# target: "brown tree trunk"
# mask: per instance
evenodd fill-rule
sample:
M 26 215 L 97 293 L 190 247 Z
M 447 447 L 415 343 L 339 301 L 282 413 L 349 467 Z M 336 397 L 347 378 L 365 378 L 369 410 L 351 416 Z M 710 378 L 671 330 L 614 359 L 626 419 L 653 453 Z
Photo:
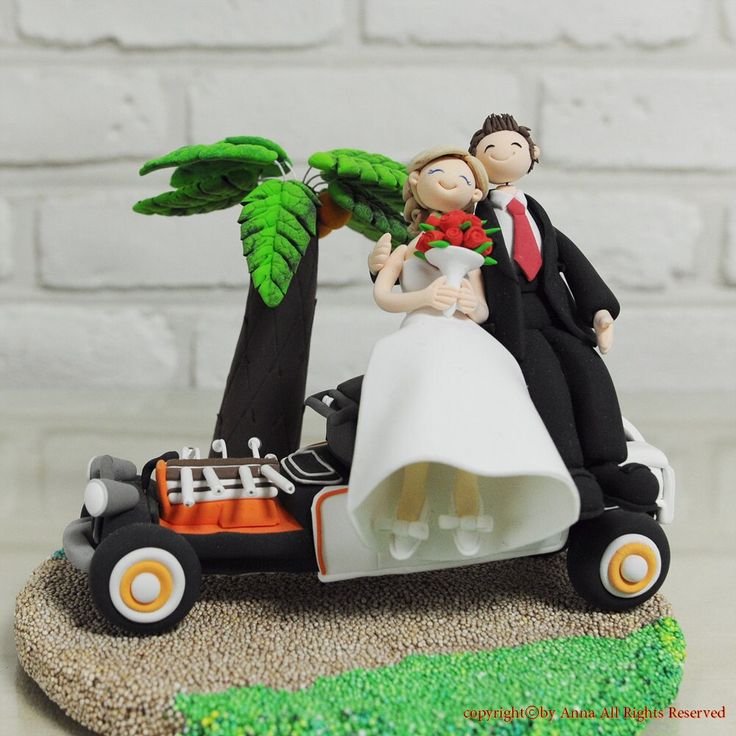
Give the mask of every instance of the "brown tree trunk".
M 318 253 L 318 237 L 313 237 L 310 242 L 281 304 L 275 308 L 267 307 L 251 283 L 248 294 L 243 324 L 232 362 L 213 437 L 226 440 L 229 456 L 246 457 L 252 454 L 246 443 L 250 437 L 257 436 L 262 440 L 263 453 L 272 452 L 280 458 L 299 447 L 311 335 L 316 301 Z

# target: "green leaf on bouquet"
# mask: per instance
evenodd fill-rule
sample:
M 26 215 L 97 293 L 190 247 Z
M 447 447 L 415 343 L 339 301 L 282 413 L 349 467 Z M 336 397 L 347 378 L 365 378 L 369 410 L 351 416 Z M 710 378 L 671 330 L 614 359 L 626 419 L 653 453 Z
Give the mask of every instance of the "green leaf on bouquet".
M 241 238 L 253 284 L 267 306 L 276 307 L 281 303 L 310 241 L 316 234 L 316 218 L 318 199 L 313 190 L 301 182 L 272 179 L 261 184 L 245 198 L 239 221 L 241 225 Z

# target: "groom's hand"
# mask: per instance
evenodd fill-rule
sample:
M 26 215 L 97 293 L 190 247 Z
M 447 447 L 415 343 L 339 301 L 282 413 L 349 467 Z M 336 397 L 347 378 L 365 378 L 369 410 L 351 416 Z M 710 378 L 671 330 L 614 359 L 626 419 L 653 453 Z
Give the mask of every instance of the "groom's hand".
M 596 335 L 598 348 L 601 354 L 606 354 L 611 349 L 613 342 L 613 325 L 614 321 L 609 311 L 604 309 L 596 312 L 593 321 L 593 325 Z
M 370 272 L 375 275 L 382 270 L 391 253 L 391 236 L 389 232 L 380 237 L 370 254 L 368 258 L 368 264 Z

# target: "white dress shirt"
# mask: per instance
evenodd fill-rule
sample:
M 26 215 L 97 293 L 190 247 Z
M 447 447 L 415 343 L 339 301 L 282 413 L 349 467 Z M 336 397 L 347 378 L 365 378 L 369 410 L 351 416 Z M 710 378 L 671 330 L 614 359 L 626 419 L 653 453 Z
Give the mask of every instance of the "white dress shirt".
M 527 200 L 523 192 L 518 190 L 513 194 L 503 190 L 493 189 L 490 194 L 491 203 L 495 211 L 510 258 L 513 260 L 514 224 L 513 218 L 506 208 L 510 201 L 515 198 L 527 208 Z M 541 252 L 541 235 L 538 227 L 534 219 L 527 209 L 526 216 L 538 247 Z

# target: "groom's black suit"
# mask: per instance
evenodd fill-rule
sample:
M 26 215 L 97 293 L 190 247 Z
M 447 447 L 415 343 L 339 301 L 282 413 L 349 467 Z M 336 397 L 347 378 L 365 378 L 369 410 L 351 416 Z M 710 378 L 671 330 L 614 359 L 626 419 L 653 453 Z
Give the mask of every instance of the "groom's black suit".
M 592 325 L 594 314 L 601 309 L 607 309 L 614 318 L 619 314 L 619 305 L 614 295 L 579 249 L 563 234 L 555 229 L 540 204 L 527 195 L 527 208 L 541 234 L 542 267 L 534 280 L 529 283 L 511 259 L 501 231 L 495 233 L 493 255 L 498 265 L 481 268 L 490 317 L 482 326 L 509 350 L 519 363 L 528 385 L 531 397 L 560 453 L 579 485 L 582 478 L 592 479 L 584 468 L 596 471 L 597 467 L 624 462 L 626 446 L 620 410 L 614 387 L 605 365 L 595 350 L 596 340 Z M 477 206 L 475 214 L 486 221 L 485 227 L 498 227 L 498 220 L 489 197 Z

